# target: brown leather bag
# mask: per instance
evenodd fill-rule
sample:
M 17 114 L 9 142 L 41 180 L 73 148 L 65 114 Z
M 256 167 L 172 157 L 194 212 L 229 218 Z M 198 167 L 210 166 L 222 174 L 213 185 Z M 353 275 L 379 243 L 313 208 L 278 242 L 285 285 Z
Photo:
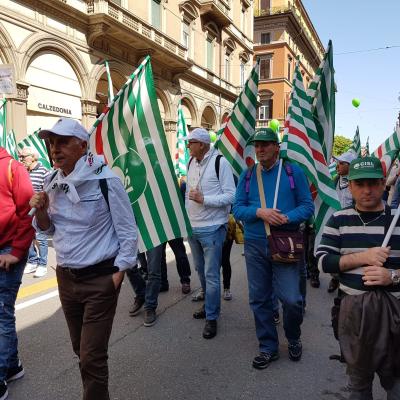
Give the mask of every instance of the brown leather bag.
M 276 230 L 271 231 L 269 223 L 264 222 L 267 238 L 272 259 L 277 262 L 286 263 L 296 263 L 302 259 L 304 251 L 304 232 Z M 266 202 L 264 189 L 261 174 L 261 165 L 257 164 L 257 179 L 261 204 L 262 208 L 266 208 Z

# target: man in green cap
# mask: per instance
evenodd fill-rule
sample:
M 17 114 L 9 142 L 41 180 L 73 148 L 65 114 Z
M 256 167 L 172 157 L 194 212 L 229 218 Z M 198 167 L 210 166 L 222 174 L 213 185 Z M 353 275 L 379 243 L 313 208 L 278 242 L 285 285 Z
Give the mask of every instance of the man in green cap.
M 301 168 L 293 164 L 286 163 L 281 170 L 279 187 L 277 193 L 277 204 L 274 208 L 274 199 L 278 181 L 279 163 L 279 144 L 277 135 L 271 128 L 260 128 L 248 142 L 253 142 L 258 164 L 242 173 L 239 180 L 233 210 L 235 218 L 244 222 L 244 247 L 249 289 L 249 302 L 254 315 L 260 353 L 253 360 L 253 367 L 257 369 L 267 368 L 271 362 L 279 359 L 279 346 L 277 330 L 274 323 L 273 292 L 283 304 L 283 325 L 288 343 L 289 358 L 293 361 L 299 361 L 302 355 L 301 331 L 300 327 L 303 319 L 303 298 L 300 291 L 300 268 L 304 267 L 302 262 L 284 264 L 273 260 L 271 256 L 271 247 L 267 238 L 265 224 L 269 224 L 273 230 L 288 231 L 298 231 L 301 223 L 309 219 L 313 213 L 314 207 L 307 180 Z M 260 204 L 263 195 L 266 200 L 265 208 Z M 262 181 L 263 190 L 260 197 L 259 185 Z
M 341 301 L 338 328 L 338 336 L 342 353 L 347 365 L 347 373 L 349 377 L 350 400 L 372 400 L 372 385 L 375 372 L 379 375 L 381 384 L 388 394 L 387 400 L 400 399 L 400 301 L 400 230 L 398 221 L 387 246 L 381 247 L 396 210 L 392 210 L 383 202 L 382 198 L 385 188 L 385 180 L 380 160 L 374 157 L 365 157 L 353 160 L 350 165 L 349 174 L 349 187 L 355 204 L 334 213 L 326 224 L 317 254 L 319 265 L 325 272 L 339 274 Z

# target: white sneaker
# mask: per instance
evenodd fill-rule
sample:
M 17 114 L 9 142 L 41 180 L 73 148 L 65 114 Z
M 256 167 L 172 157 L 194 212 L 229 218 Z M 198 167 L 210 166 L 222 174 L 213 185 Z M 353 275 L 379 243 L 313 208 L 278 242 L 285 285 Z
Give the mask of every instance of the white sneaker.
M 34 275 L 32 275 L 36 278 L 39 278 L 45 276 L 47 273 L 47 267 L 45 266 L 38 266 L 36 271 Z
M 38 265 L 37 264 L 33 264 L 28 262 L 25 267 L 24 272 L 26 274 L 32 273 L 36 271 L 38 267 Z

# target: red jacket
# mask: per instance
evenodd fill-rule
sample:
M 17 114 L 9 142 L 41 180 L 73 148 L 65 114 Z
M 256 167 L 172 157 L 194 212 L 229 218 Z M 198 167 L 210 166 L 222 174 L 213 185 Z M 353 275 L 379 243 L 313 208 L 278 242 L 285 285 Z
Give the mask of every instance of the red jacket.
M 34 233 L 32 225 L 32 218 L 28 214 L 30 209 L 29 202 L 34 193 L 28 173 L 23 165 L 11 157 L 3 147 L 0 147 L 0 249 L 11 245 L 11 254 L 20 259 L 26 254 L 33 239 Z

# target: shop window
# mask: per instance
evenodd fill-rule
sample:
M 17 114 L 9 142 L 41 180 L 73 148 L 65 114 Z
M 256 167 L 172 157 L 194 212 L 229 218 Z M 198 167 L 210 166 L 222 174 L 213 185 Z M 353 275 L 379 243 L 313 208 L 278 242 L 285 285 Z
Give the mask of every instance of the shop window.
M 272 55 L 268 55 L 270 56 L 265 56 L 260 59 L 260 79 L 264 79 L 263 80 L 272 78 L 271 77 L 272 67 Z

